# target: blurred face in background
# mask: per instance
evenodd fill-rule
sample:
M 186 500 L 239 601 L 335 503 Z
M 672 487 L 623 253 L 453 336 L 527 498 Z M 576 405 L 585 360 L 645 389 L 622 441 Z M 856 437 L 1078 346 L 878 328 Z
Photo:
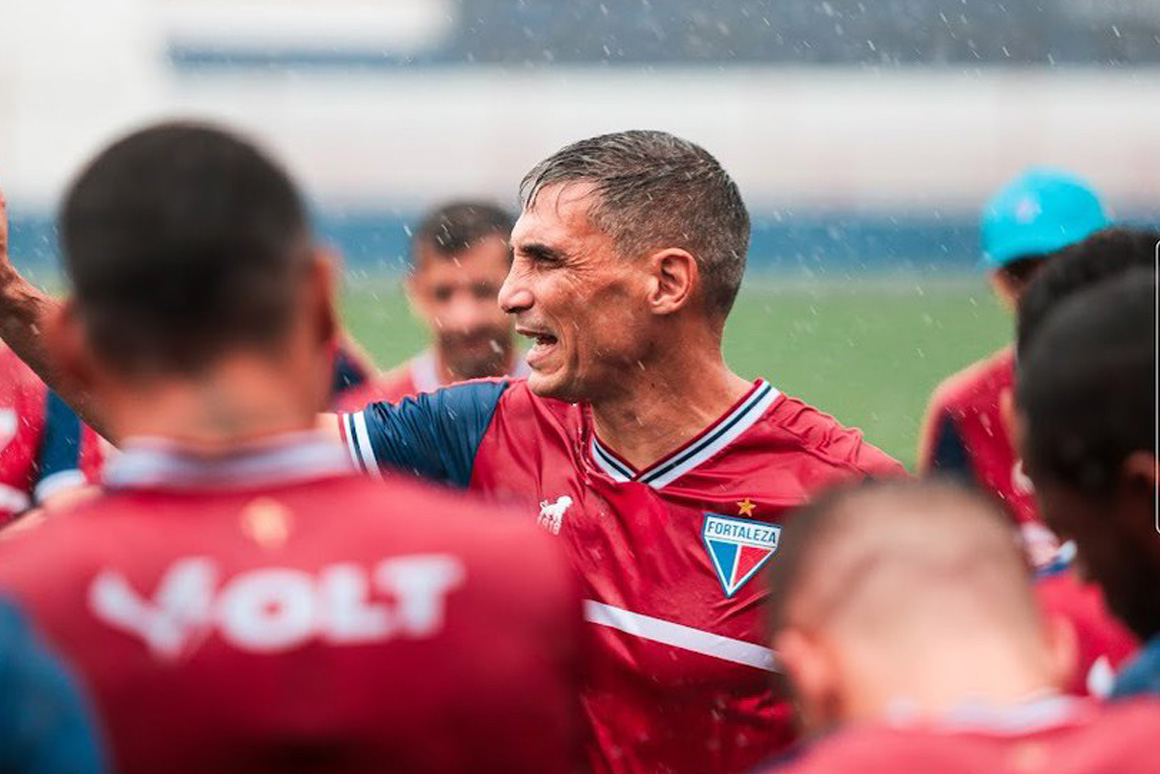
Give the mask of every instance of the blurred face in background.
M 508 243 L 497 234 L 480 240 L 462 251 L 449 255 L 440 254 L 427 246 L 420 246 L 415 267 L 407 280 L 407 293 L 413 309 L 432 334 L 441 363 L 460 378 L 468 379 L 504 374 L 509 367 L 512 347 L 512 323 L 497 302 L 497 295 L 510 267 Z
M 515 318 L 516 331 L 533 342 L 526 359 L 532 372 L 527 383 L 536 394 L 563 400 L 598 400 L 622 382 L 627 370 L 647 367 L 649 350 L 659 338 L 651 333 L 652 318 L 645 305 L 649 274 L 642 269 L 641 261 L 621 255 L 611 236 L 599 228 L 588 213 L 594 196 L 588 183 L 562 183 L 544 187 L 520 216 L 512 233 L 513 265 L 500 294 L 500 305 Z

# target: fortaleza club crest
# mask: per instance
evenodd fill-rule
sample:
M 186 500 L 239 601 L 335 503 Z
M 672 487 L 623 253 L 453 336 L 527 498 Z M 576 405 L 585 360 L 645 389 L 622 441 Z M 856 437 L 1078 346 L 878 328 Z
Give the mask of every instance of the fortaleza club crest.
M 777 549 L 781 528 L 777 525 L 750 519 L 705 512 L 702 530 L 703 541 L 726 596 L 730 597 L 760 570 Z M 749 512 L 743 507 L 742 512 Z

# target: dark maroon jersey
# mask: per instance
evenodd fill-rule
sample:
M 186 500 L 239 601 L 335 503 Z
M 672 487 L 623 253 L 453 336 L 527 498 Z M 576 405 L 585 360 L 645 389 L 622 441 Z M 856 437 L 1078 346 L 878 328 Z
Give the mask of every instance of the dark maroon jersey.
M 158 441 L 134 440 L 106 469 L 106 493 L 0 544 L 0 589 L 22 603 L 58 650 L 71 659 L 96 699 L 119 771 L 126 774 L 264 772 L 573 772 L 577 751 L 575 699 L 582 620 L 572 575 L 549 537 L 526 521 L 422 483 L 389 477 L 386 483 L 353 475 L 339 447 L 311 436 L 288 437 L 228 458 L 206 459 Z
M 768 689 L 776 660 L 766 644 L 761 608 L 766 595 L 759 571 L 776 556 L 780 531 L 788 512 L 829 482 L 873 475 L 903 475 L 897 463 L 828 416 L 758 380 L 748 394 L 695 438 L 644 470 L 636 470 L 596 437 L 589 407 L 535 396 L 523 380 L 470 382 L 391 405 L 377 404 L 341 419 L 351 455 L 370 472 L 394 465 L 517 505 L 563 545 L 584 583 L 586 617 L 596 638 L 582 698 L 592 736 L 592 767 L 601 772 L 739 772 L 792 742 L 791 705 Z
M 1160 757 L 1156 750 L 1156 737 L 1160 730 L 1160 700 L 1142 700 L 1100 705 L 1089 699 L 1050 697 L 1000 712 L 966 709 L 937 723 L 884 723 L 854 727 L 834 733 L 812 745 L 788 762 L 763 768 L 754 774 L 1036 774 L 1160 774 Z

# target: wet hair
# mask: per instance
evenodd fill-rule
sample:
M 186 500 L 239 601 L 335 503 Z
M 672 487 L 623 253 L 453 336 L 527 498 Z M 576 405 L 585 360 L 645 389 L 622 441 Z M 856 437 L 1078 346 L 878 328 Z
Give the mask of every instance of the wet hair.
M 295 292 L 310 255 L 310 233 L 302 201 L 289 176 L 253 144 L 228 131 L 199 123 L 164 123 L 132 133 L 105 149 L 83 170 L 67 192 L 60 220 L 64 259 L 78 309 L 94 351 L 109 364 L 125 372 L 198 373 L 226 352 L 242 347 L 265 348 L 287 332 L 295 307 Z
M 1112 227 L 1095 232 L 1085 239 L 1051 254 L 1051 258 L 1026 289 L 1019 301 L 1017 313 L 1017 352 L 1021 360 L 1051 311 L 1069 297 L 1100 282 L 1134 268 L 1155 266 L 1160 231 L 1136 228 Z
M 1037 476 L 1067 484 L 1095 497 L 1107 493 L 1114 486 L 1125 458 L 1134 451 L 1153 449 L 1155 421 L 1155 278 L 1151 270 L 1135 269 L 1075 294 L 1060 304 L 1043 323 L 1022 357 L 1016 395 L 1027 429 L 1024 450 L 1028 467 Z
M 650 250 L 672 247 L 684 249 L 694 256 L 701 274 L 706 309 L 723 321 L 734 303 L 744 271 L 751 224 L 738 187 L 713 156 L 694 143 L 663 132 L 635 130 L 597 136 L 567 146 L 535 166 L 523 179 L 520 189 L 521 206 L 529 208 L 542 188 L 560 183 L 583 182 L 592 183 L 598 196 L 590 213 L 597 226 L 612 237 L 622 255 L 634 256 Z
M 449 258 L 462 253 L 487 238 L 498 236 L 507 244 L 514 224 L 514 219 L 511 213 L 499 206 L 485 201 L 464 200 L 452 202 L 439 207 L 425 216 L 414 233 L 411 243 L 411 267 L 413 271 L 419 268 L 424 255 L 428 252 L 438 257 Z

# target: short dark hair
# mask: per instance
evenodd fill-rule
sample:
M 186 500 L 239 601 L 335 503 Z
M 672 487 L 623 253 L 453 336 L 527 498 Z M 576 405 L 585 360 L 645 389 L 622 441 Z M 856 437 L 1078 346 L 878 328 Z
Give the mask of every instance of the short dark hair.
M 995 271 L 1002 276 L 1008 285 L 1018 293 L 1025 289 L 1043 267 L 1047 256 L 1042 254 L 1034 254 L 1021 256 L 1009 261 L 998 267 Z
M 1024 448 L 1027 466 L 1035 475 L 1066 483 L 1094 496 L 1108 492 L 1124 460 L 1133 451 L 1153 449 L 1155 417 L 1155 278 L 1151 271 L 1135 269 L 1067 298 L 1045 321 L 1022 360 L 1017 387 L 1017 401 L 1028 426 Z
M 750 233 L 749 216 L 737 186 L 713 156 L 696 144 L 663 132 L 637 130 L 601 135 L 569 145 L 535 166 L 523 179 L 520 189 L 521 204 L 526 210 L 545 186 L 570 182 L 591 182 L 599 197 L 591 212 L 596 224 L 613 238 L 622 253 L 636 253 L 655 248 L 678 247 L 689 251 L 695 257 L 704 282 L 706 309 L 724 319 L 734 303 L 744 271 Z
M 1139 228 L 1111 227 L 1096 232 L 1085 239 L 1053 253 L 1043 268 L 1028 286 L 1019 301 L 1017 313 L 1017 351 L 1020 359 L 1025 355 L 1038 331 L 1054 308 L 1073 295 L 1109 278 L 1114 277 L 1134 268 L 1154 266 L 1160 231 Z
M 199 372 L 222 354 L 240 346 L 265 346 L 285 334 L 293 313 L 294 289 L 310 254 L 310 232 L 302 201 L 288 174 L 251 143 L 230 132 L 204 124 L 181 122 L 160 124 L 128 135 L 101 152 L 80 174 L 66 195 L 61 218 L 62 249 L 79 311 L 95 351 L 110 364 L 125 371 Z
M 497 236 L 508 242 L 514 223 L 514 218 L 509 211 L 491 202 L 471 200 L 462 200 L 444 204 L 426 215 L 415 230 L 411 244 L 411 265 L 414 270 L 420 265 L 422 251 L 429 250 L 439 257 L 451 257 L 462 253 L 487 238 Z

